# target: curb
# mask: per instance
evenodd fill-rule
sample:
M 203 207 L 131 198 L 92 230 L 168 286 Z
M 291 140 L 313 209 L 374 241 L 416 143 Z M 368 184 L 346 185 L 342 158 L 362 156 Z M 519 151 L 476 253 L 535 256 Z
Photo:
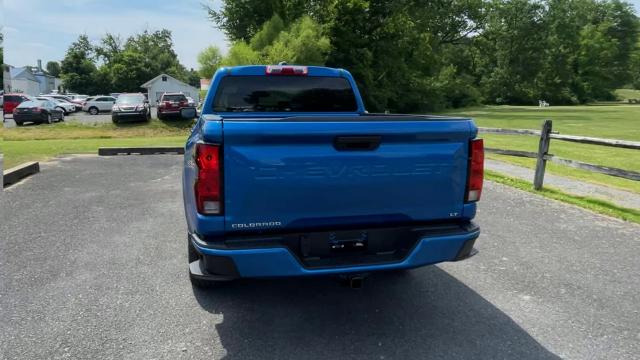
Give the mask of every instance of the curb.
M 179 155 L 184 154 L 184 147 L 102 147 L 98 149 L 98 155 L 101 156 L 133 155 L 145 155 L 168 154 L 177 154 Z
M 14 184 L 27 177 L 37 173 L 40 171 L 39 162 L 28 162 L 7 170 L 3 172 L 3 187 L 7 187 Z

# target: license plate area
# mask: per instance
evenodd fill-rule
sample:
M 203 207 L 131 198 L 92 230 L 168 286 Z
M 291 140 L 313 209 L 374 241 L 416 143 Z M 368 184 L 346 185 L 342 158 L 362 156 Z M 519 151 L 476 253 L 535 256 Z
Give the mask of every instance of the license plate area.
M 342 232 L 329 232 L 305 234 L 300 236 L 300 246 L 303 258 L 337 256 L 346 255 L 365 252 L 368 248 L 368 239 L 369 235 L 367 231 L 346 231 Z
M 404 231 L 381 229 L 373 229 L 369 230 L 355 230 L 320 232 L 299 235 L 299 254 L 304 264 L 311 268 L 330 266 L 398 261 L 402 259 L 413 246 L 417 238 L 417 233 L 408 230 Z

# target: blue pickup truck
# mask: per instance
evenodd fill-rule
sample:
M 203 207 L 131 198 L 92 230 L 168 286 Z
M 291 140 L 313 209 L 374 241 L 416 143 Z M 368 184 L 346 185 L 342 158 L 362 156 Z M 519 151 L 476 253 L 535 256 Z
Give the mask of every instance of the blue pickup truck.
M 475 254 L 474 243 L 481 230 L 472 222 L 482 190 L 484 152 L 482 139 L 476 139 L 478 129 L 470 119 L 419 115 L 372 114 L 367 112 L 352 75 L 345 70 L 322 67 L 278 65 L 228 67 L 219 69 L 214 76 L 200 116 L 185 146 L 183 181 L 183 196 L 188 229 L 188 259 L 191 282 L 198 287 L 207 287 L 217 282 L 246 277 L 274 277 L 334 275 L 356 278 L 369 272 L 408 269 L 441 262 L 463 260 Z

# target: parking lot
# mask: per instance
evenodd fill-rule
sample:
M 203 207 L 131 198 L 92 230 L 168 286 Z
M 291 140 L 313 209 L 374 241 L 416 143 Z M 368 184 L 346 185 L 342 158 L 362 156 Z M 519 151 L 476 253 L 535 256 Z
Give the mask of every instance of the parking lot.
M 97 115 L 92 115 L 88 113 L 83 111 L 79 111 L 65 116 L 65 122 L 69 122 L 80 123 L 86 125 L 98 124 L 103 123 L 111 123 L 112 121 L 110 113 L 101 113 Z M 7 128 L 12 128 L 17 127 L 10 114 L 5 118 L 4 127 Z M 153 107 L 151 110 L 152 117 L 155 118 L 157 117 L 157 108 Z M 31 124 L 25 124 L 28 126 Z
M 186 235 L 180 184 L 180 156 L 135 156 L 104 158 L 80 156 L 63 158 L 42 165 L 42 172 L 6 190 L 0 197 L 0 271 L 6 275 L 0 286 L 0 341 L 5 359 L 72 358 L 323 359 L 552 359 L 556 358 L 633 359 L 640 353 L 640 267 L 640 227 L 493 183 L 487 183 L 477 219 L 483 232 L 476 246 L 481 252 L 470 260 L 418 269 L 405 273 L 373 274 L 360 291 L 347 288 L 330 278 L 274 280 L 245 280 L 208 291 L 192 289 L 187 276 Z

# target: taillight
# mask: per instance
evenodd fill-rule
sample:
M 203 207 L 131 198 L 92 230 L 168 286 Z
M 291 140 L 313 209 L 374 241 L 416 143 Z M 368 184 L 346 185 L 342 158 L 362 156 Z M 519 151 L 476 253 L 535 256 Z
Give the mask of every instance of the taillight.
M 197 177 L 194 188 L 198 212 L 205 215 L 221 214 L 222 207 L 221 192 L 222 183 L 221 176 L 221 172 L 220 145 L 197 144 L 195 151 L 195 160 L 197 168 Z
M 269 75 L 302 75 L 300 76 L 308 75 L 308 68 L 305 66 L 287 66 L 279 65 L 275 66 L 271 65 L 266 67 L 266 74 Z
M 466 199 L 467 202 L 472 202 L 480 200 L 483 185 L 484 163 L 484 152 L 483 139 L 475 139 L 470 142 L 470 152 L 469 169 L 467 186 Z
M 32 112 L 41 112 L 41 108 L 37 107 L 33 107 L 35 108 L 31 108 Z

